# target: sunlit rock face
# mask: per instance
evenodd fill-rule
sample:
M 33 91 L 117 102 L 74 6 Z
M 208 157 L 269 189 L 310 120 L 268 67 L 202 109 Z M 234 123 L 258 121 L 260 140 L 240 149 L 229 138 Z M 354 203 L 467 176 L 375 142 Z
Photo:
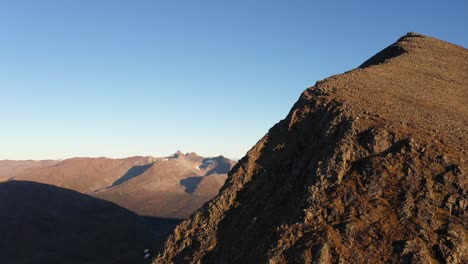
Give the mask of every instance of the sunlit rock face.
M 364 63 L 357 69 L 321 81 L 304 91 L 285 119 L 274 126 L 267 133 L 230 172 L 225 184 L 217 196 L 177 227 L 153 263 L 421 263 L 468 263 L 467 163 L 468 137 L 468 53 L 466 49 L 431 37 L 409 33 Z

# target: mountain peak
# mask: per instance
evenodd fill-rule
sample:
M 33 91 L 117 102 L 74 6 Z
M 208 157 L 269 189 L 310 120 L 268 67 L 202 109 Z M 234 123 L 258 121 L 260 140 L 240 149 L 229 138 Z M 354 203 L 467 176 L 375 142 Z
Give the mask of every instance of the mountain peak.
M 193 152 L 189 152 L 185 154 L 185 156 L 190 157 L 202 157 L 197 154 L 198 153 Z
M 219 194 L 177 227 L 154 263 L 215 263 L 228 261 L 234 263 L 396 263 L 405 262 L 420 263 L 438 262 L 468 263 L 468 254 L 466 248 L 468 213 L 468 183 L 463 173 L 468 170 L 468 160 L 466 155 L 468 132 L 468 107 L 466 103 L 468 82 L 468 51 L 462 47 L 429 37 L 409 33 L 365 62 L 360 68 L 328 78 L 307 89 L 292 108 L 287 117 L 272 127 L 231 171 Z
M 415 37 L 418 38 L 429 38 L 427 37 L 431 38 L 432 37 L 426 36 L 426 35 L 415 32 L 408 32 L 408 33 L 401 37 L 398 41 L 402 41 L 402 40 Z
M 392 59 L 406 53 L 411 49 L 410 46 L 412 46 L 407 44 L 410 42 L 415 41 L 415 38 L 423 38 L 427 40 L 430 39 L 436 40 L 435 39 L 418 33 L 412 32 L 408 32 L 407 34 L 399 38 L 396 42 L 379 52 L 363 63 L 358 68 L 363 68 L 384 63 L 391 59 Z
M 178 158 L 184 156 L 185 156 L 185 154 L 179 150 L 178 149 L 175 153 L 167 157 L 170 158 Z

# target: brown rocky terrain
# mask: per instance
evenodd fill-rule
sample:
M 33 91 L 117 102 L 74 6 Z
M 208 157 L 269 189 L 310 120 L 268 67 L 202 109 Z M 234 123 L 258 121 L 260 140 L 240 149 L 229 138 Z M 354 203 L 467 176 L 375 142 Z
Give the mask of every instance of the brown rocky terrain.
M 192 153 L 185 154 L 178 152 L 170 156 L 162 158 L 146 157 L 133 157 L 121 159 L 97 158 L 74 158 L 61 161 L 0 161 L 0 173 L 4 170 L 4 175 L 12 174 L 3 178 L 27 181 L 32 181 L 49 184 L 77 191 L 110 201 L 137 213 L 143 215 L 158 217 L 183 219 L 187 217 L 206 202 L 216 195 L 227 177 L 227 173 L 235 163 L 224 157 L 205 158 Z
M 161 217 L 183 219 L 187 218 L 197 209 L 216 195 L 227 177 L 227 173 L 235 163 L 221 156 L 213 158 L 204 158 L 192 153 L 187 154 L 177 153 L 168 158 L 156 160 L 149 168 L 140 175 L 124 182 L 98 191 L 92 195 L 100 198 L 114 202 L 139 214 Z
M 464 48 L 434 38 L 409 32 L 393 44 L 366 61 L 357 69 L 328 78 L 305 90 L 286 118 L 271 128 L 268 132 L 231 171 L 219 194 L 176 228 L 153 263 L 468 263 L 468 180 L 466 174 L 468 170 L 468 51 Z
M 0 160 L 0 182 L 13 178 L 19 174 L 23 173 L 28 170 L 35 170 L 42 167 L 53 166 L 61 162 L 58 160 L 38 160 L 40 161 L 32 160 L 23 160 L 19 161 L 15 160 Z
M 29 169 L 17 174 L 14 179 L 19 180 L 33 181 L 50 184 L 61 187 L 89 194 L 98 189 L 104 188 L 110 185 L 128 172 L 133 166 L 141 166 L 152 163 L 154 158 L 148 157 L 132 157 L 121 159 L 97 158 L 76 158 L 66 159 L 52 166 L 44 166 L 33 169 Z
M 40 183 L 12 180 L 0 184 L 0 262 L 6 264 L 39 263 L 123 263 L 144 263 L 145 249 L 150 252 L 155 242 L 164 237 L 177 222 L 157 218 L 147 219 L 133 213 L 112 203 L 70 190 Z

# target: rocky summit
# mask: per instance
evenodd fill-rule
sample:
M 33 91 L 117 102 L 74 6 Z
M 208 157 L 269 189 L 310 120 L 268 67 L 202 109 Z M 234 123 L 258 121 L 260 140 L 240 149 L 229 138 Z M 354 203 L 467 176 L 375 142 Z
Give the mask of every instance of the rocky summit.
M 412 263 L 468 263 L 468 180 L 466 176 L 468 169 L 468 51 L 464 48 L 431 37 L 409 32 L 393 44 L 375 55 L 356 69 L 318 82 L 304 91 L 285 119 L 274 126 L 268 132 L 231 171 L 219 194 L 176 228 L 154 260 L 154 263 Z

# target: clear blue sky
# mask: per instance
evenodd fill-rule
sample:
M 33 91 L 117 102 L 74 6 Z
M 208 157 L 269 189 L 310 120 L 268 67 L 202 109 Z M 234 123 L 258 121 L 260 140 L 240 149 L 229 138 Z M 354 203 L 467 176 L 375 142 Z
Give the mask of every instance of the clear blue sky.
M 223 154 L 238 159 L 265 134 L 269 128 L 285 116 L 302 91 L 324 77 L 350 70 L 409 31 L 431 35 L 467 47 L 468 1 L 281 1 L 185 1 L 53 0 L 3 1 L 0 6 L 0 159 L 36 159 L 90 156 L 122 157 L 136 155 L 165 156 L 179 149 L 184 152 L 193 151 L 208 156 Z

